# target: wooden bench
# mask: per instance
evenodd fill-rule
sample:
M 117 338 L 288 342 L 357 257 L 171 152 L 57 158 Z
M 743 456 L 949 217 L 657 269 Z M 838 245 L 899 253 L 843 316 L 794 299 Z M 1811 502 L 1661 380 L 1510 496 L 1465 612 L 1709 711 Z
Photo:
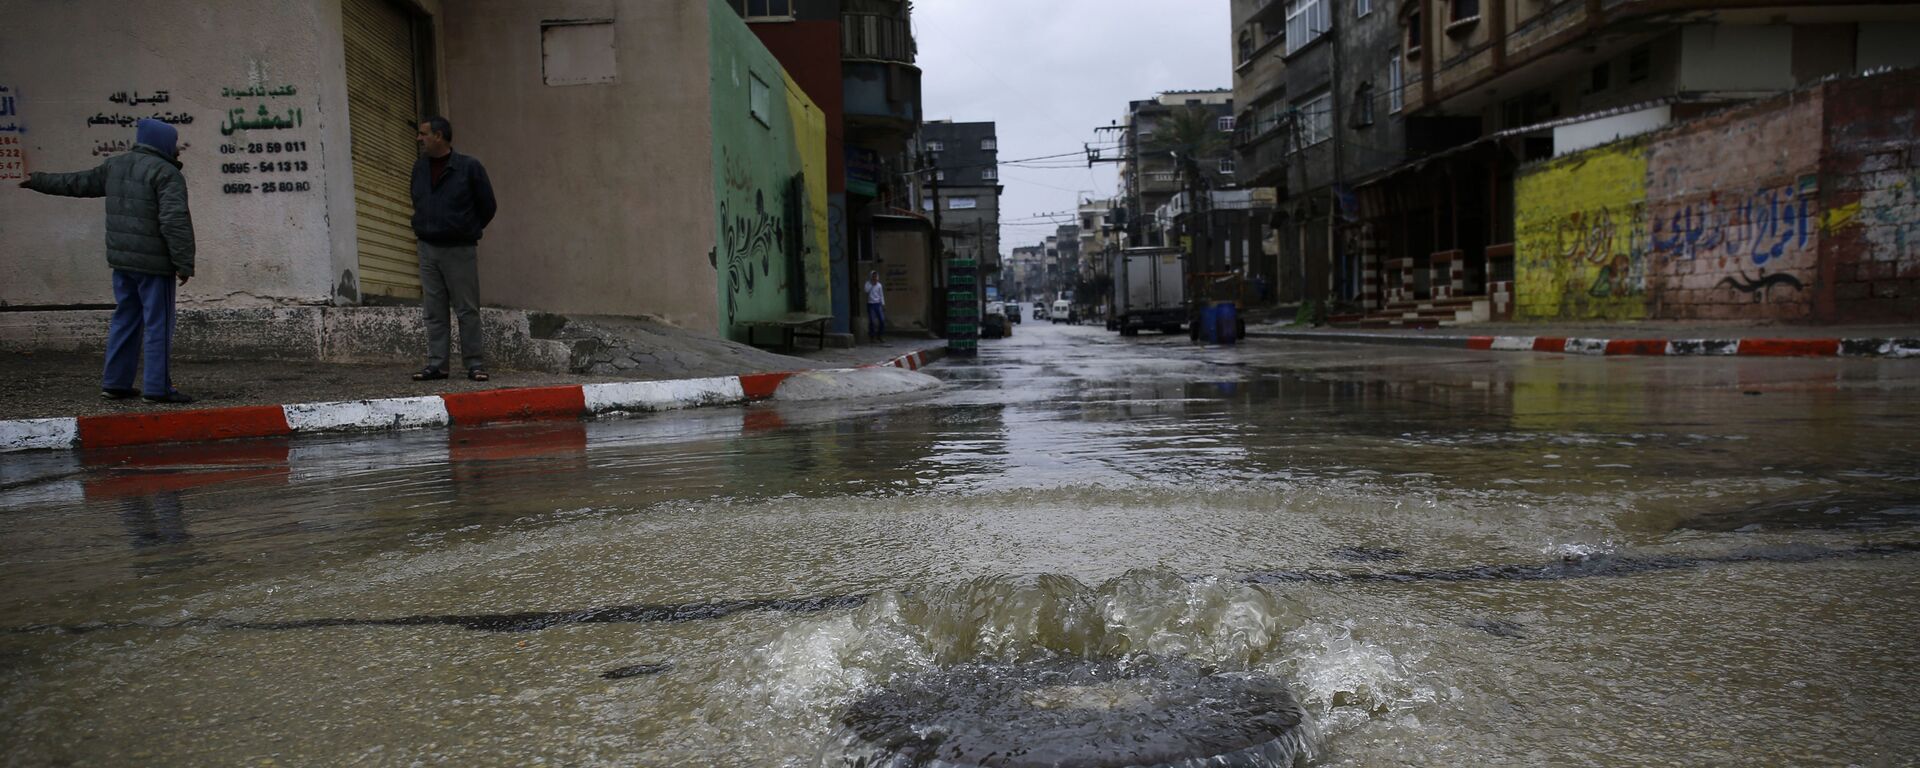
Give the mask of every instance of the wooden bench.
M 831 315 L 795 312 L 776 318 L 744 322 L 739 324 L 746 329 L 749 345 L 762 346 L 756 341 L 755 331 L 769 328 L 777 330 L 780 334 L 782 349 L 791 350 L 796 349 L 796 339 L 800 337 L 815 337 L 818 342 L 818 349 L 824 349 L 827 323 L 833 319 Z

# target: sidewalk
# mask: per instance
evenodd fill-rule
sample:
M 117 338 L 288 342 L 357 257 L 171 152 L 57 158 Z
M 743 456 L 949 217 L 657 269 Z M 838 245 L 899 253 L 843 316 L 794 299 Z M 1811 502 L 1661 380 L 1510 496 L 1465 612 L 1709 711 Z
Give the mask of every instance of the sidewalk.
M 916 369 L 945 354 L 944 341 L 932 339 L 893 340 L 846 349 L 805 350 L 790 354 L 776 354 L 727 341 L 686 334 L 613 376 L 493 370 L 491 382 L 477 384 L 457 375 L 444 381 L 414 382 L 409 377 L 415 367 L 342 363 L 243 360 L 176 360 L 172 373 L 177 388 L 199 399 L 187 407 L 158 405 L 136 398 L 112 402 L 99 397 L 101 360 L 98 355 L 0 353 L 7 386 L 0 388 L 0 452 L 40 448 L 99 447 L 324 432 L 366 431 L 506 421 L 574 418 L 618 411 L 643 411 L 746 402 L 767 398 L 794 373 L 882 366 Z
M 1599 323 L 1533 323 L 1497 322 L 1432 329 L 1380 329 L 1306 328 L 1276 323 L 1247 325 L 1247 337 L 1308 342 L 1382 344 L 1587 355 L 1716 356 L 1833 356 L 1920 359 L 1920 325 L 1878 325 L 1826 326 L 1709 322 L 1619 321 Z

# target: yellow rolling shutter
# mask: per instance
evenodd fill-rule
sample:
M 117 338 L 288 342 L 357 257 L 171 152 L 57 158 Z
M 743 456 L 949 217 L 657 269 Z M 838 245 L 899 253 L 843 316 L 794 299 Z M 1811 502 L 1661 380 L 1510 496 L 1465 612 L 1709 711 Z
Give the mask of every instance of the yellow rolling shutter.
M 420 297 L 416 245 L 411 226 L 410 176 L 417 154 L 414 136 L 419 102 L 410 18 L 390 0 L 343 0 L 350 129 L 362 296 Z

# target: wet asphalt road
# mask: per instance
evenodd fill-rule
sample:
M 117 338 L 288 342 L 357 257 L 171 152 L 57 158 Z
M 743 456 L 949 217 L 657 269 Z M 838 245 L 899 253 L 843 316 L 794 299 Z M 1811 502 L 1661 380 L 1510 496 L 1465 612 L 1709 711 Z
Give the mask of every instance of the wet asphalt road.
M 971 664 L 1156 657 L 1282 680 L 1315 725 L 1309 764 L 1897 764 L 1918 747 L 1914 628 L 1920 620 L 1920 365 L 1910 361 L 1602 358 L 1259 342 L 1226 349 L 1028 321 L 969 360 L 934 367 L 949 386 L 931 394 L 853 403 L 773 404 L 606 421 L 0 459 L 0 713 L 11 726 L 0 760 L 6 764 L 521 763 L 841 765 L 848 708 L 892 684 Z

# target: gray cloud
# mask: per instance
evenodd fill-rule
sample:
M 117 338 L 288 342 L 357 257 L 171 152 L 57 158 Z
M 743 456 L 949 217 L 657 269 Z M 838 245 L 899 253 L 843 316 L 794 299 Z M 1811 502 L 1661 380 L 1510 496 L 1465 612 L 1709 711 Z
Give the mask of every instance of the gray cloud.
M 913 9 L 927 118 L 995 122 L 1002 161 L 1074 152 L 1097 138 L 1094 129 L 1122 118 L 1128 101 L 1147 98 L 1164 91 L 1231 87 L 1231 32 L 1227 0 L 917 0 Z M 1035 243 L 1052 232 L 1051 226 L 1024 226 L 1038 214 L 1075 209 L 1080 195 L 1107 196 L 1114 193 L 1115 177 L 1111 164 L 1088 169 L 1082 159 L 1070 157 L 1035 164 L 1065 167 L 1029 168 L 1002 166 L 1002 249 Z

